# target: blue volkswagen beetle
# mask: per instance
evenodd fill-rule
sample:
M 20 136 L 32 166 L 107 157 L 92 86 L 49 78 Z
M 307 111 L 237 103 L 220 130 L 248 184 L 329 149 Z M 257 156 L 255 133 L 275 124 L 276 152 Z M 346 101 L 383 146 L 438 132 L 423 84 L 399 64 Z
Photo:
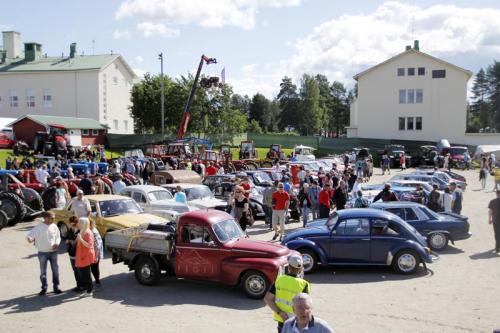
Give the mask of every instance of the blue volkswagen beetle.
M 400 274 L 412 274 L 416 272 L 420 263 L 432 263 L 436 258 L 427 247 L 426 240 L 411 226 L 394 214 L 376 209 L 365 208 L 363 209 L 347 209 L 336 212 L 325 222 L 321 221 L 311 223 L 307 228 L 301 229 L 287 235 L 282 243 L 291 249 L 299 251 L 302 255 L 304 260 L 304 269 L 305 273 L 312 272 L 319 265 L 368 265 L 391 266 Z
M 470 226 L 467 217 L 458 214 L 441 212 L 437 213 L 425 206 L 417 203 L 401 201 L 399 202 L 377 202 L 370 205 L 370 207 L 387 211 L 392 213 L 398 216 L 419 231 L 422 235 L 426 237 L 430 248 L 436 251 L 442 250 L 446 248 L 450 240 L 453 243 L 458 240 L 462 240 L 470 238 L 472 234 L 468 231 Z

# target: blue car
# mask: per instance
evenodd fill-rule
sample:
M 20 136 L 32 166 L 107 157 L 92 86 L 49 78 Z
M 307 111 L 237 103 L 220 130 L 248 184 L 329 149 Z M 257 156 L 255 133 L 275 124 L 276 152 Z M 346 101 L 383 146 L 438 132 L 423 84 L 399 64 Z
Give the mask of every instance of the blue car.
M 401 202 L 377 202 L 370 205 L 370 208 L 380 209 L 394 214 L 398 216 L 414 227 L 418 231 L 427 239 L 428 244 L 431 249 L 437 251 L 445 249 L 450 241 L 454 244 L 455 241 L 467 239 L 472 235 L 469 231 L 470 226 L 467 217 L 458 214 L 441 212 L 437 213 L 431 210 L 425 206 L 417 203 L 399 201 Z
M 317 265 L 368 265 L 391 266 L 400 274 L 412 274 L 416 272 L 420 264 L 432 263 L 436 258 L 427 247 L 426 240 L 411 226 L 394 214 L 376 209 L 365 208 L 363 209 L 347 209 L 336 212 L 327 220 L 313 222 L 305 228 L 296 231 L 286 236 L 282 243 L 289 248 L 298 251 L 302 254 L 304 261 L 304 271 L 308 273 L 313 271 Z

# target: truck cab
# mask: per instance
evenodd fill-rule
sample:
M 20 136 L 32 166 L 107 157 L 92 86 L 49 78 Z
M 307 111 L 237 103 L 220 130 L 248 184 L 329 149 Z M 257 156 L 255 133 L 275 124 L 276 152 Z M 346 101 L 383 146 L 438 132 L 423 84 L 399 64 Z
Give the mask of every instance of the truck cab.
M 137 280 L 143 285 L 152 285 L 158 282 L 161 271 L 166 271 L 180 278 L 200 280 L 207 280 L 233 286 L 240 285 L 249 298 L 259 299 L 263 297 L 280 272 L 284 271 L 288 256 L 295 252 L 281 245 L 262 241 L 257 241 L 247 238 L 232 216 L 223 212 L 210 210 L 202 211 L 188 212 L 179 217 L 176 225 L 169 224 L 149 225 L 141 229 L 125 230 L 109 233 L 106 237 L 106 246 L 113 254 L 113 263 L 123 262 L 128 265 L 131 270 L 135 270 Z

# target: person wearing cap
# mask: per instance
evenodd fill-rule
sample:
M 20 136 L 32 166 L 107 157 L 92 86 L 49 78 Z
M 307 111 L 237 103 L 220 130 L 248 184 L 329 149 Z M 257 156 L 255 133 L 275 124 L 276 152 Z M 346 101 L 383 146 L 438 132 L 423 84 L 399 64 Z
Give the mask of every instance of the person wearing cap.
M 303 270 L 303 258 L 299 255 L 295 254 L 288 257 L 287 274 L 279 275 L 274 283 L 264 297 L 265 304 L 273 311 L 273 318 L 278 324 L 278 333 L 280 333 L 286 320 L 292 317 L 293 313 L 292 304 L 292 300 L 297 294 L 304 293 L 308 294 L 310 291 L 310 283 L 300 277 Z
M 88 199 L 84 197 L 84 192 L 80 189 L 78 190 L 77 191 L 77 196 L 72 202 L 71 208 L 74 215 L 78 218 L 83 217 L 89 217 L 91 212 L 91 208 L 90 203 Z
M 496 189 L 496 198 L 490 201 L 489 206 L 488 204 L 489 212 L 489 224 L 493 225 L 495 240 L 495 253 L 499 253 L 500 251 L 500 189 Z
M 273 193 L 272 200 L 273 204 L 272 221 L 273 227 L 275 234 L 271 240 L 275 240 L 279 237 L 280 242 L 285 232 L 285 220 L 289 205 L 290 201 L 290 197 L 288 193 L 284 191 L 284 187 L 283 183 L 279 183 L 277 191 Z M 279 230 L 277 229 L 279 224 Z
M 282 333 L 291 333 L 307 331 L 309 333 L 333 333 L 333 329 L 328 324 L 328 323 L 320 318 L 313 316 L 312 311 L 312 297 L 306 293 L 298 293 L 292 300 L 292 305 L 294 316 L 293 318 L 289 318 L 284 324 L 282 331 Z

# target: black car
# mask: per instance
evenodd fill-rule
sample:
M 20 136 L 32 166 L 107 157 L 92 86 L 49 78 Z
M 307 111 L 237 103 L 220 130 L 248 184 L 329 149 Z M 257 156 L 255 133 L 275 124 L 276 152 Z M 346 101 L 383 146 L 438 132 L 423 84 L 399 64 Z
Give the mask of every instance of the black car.
M 261 218 L 265 217 L 265 213 L 263 207 L 263 196 L 253 187 L 252 187 L 249 201 L 251 210 L 252 210 L 252 215 L 256 218 Z M 221 182 L 221 183 L 214 185 L 213 192 L 215 197 L 219 199 L 227 201 L 229 197 L 233 191 L 234 184 L 230 182 Z

